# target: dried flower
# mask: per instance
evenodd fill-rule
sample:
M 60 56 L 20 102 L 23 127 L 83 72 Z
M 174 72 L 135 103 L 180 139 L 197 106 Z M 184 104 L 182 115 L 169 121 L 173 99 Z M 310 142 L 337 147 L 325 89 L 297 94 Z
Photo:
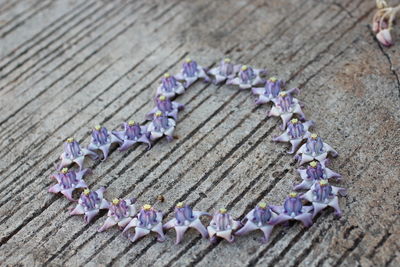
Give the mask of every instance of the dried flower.
M 272 211 L 277 212 L 278 216 L 270 220 L 270 224 L 274 225 L 282 223 L 290 220 L 294 220 L 301 221 L 304 225 L 304 226 L 308 227 L 312 225 L 312 215 L 310 212 L 314 208 L 311 206 L 303 206 L 303 205 L 299 196 L 296 192 L 292 192 L 286 199 L 283 206 L 270 206 Z
M 162 83 L 157 89 L 157 96 L 162 95 L 166 97 L 167 98 L 173 98 L 177 95 L 183 94 L 185 92 L 185 88 L 184 87 L 181 83 L 176 80 L 176 78 L 168 73 L 166 73 L 162 79 Z
M 154 116 L 154 114 L 158 111 L 160 111 L 164 114 L 169 117 L 172 117 L 176 122 L 178 119 L 178 111 L 181 111 L 184 107 L 184 105 L 176 102 L 172 101 L 162 94 L 161 96 L 156 97 L 155 102 L 156 102 L 156 106 L 153 110 L 146 114 L 146 119 L 151 120 Z
M 342 196 L 346 195 L 346 189 L 329 185 L 328 180 L 321 180 L 313 185 L 310 190 L 305 193 L 302 197 L 303 198 L 312 203 L 314 209 L 313 214 L 313 218 L 322 210 L 329 206 L 334 208 L 337 216 L 341 216 L 342 213 L 339 206 L 338 197 L 339 193 Z
M 391 32 L 396 15 L 396 14 L 400 9 L 400 5 L 393 7 L 387 7 L 387 3 L 381 0 L 377 0 L 376 3 L 378 9 L 373 18 L 372 23 L 372 28 L 376 35 L 377 40 L 384 46 L 391 46 L 393 43 L 392 39 Z
M 187 58 L 183 64 L 183 67 L 180 74 L 175 75 L 176 79 L 185 81 L 185 87 L 187 88 L 196 81 L 200 78 L 203 78 L 205 82 L 210 82 L 211 80 L 206 73 L 206 70 L 202 67 L 198 65 L 196 61 L 194 61 L 189 58 Z
M 266 82 L 264 87 L 253 87 L 252 90 L 253 94 L 258 96 L 258 98 L 256 101 L 257 105 L 266 103 L 271 102 L 275 102 L 284 85 L 284 81 L 280 80 L 279 81 L 276 77 L 272 77 Z M 297 94 L 300 92 L 298 88 L 292 88 L 292 89 L 285 91 L 289 94 Z
M 112 133 L 109 133 L 107 129 L 104 127 L 99 126 L 101 125 L 96 125 L 92 131 L 92 137 L 91 142 L 88 147 L 89 150 L 94 152 L 100 149 L 103 153 L 103 160 L 106 160 L 107 158 L 112 144 L 115 143 L 121 144 L 123 141 L 116 136 Z
M 101 232 L 106 230 L 116 225 L 121 229 L 125 228 L 127 224 L 131 221 L 136 214 L 136 209 L 134 204 L 136 201 L 136 199 L 128 199 L 124 200 L 118 199 L 113 199 L 111 204 L 107 215 L 108 217 L 102 227 L 97 231 Z
M 240 236 L 255 230 L 260 230 L 265 234 L 261 241 L 264 243 L 268 242 L 271 233 L 274 226 L 269 223 L 271 219 L 276 217 L 276 214 L 272 212 L 270 208 L 266 204 L 266 203 L 261 202 L 257 206 L 246 215 L 245 220 L 247 220 L 243 227 L 234 234 Z
M 293 188 L 296 190 L 310 189 L 314 183 L 324 179 L 326 180 L 331 178 L 335 178 L 337 180 L 341 179 L 341 175 L 333 171 L 326 167 L 326 162 L 329 160 L 325 160 L 321 163 L 317 161 L 311 161 L 307 167 L 308 168 L 301 167 L 297 170 L 303 180 L 300 184 L 297 185 Z
M 378 34 L 376 36 L 377 40 L 383 45 L 385 46 L 389 46 L 393 45 L 393 43 L 390 31 L 389 29 L 385 29 L 378 32 Z
M 72 138 L 68 138 L 64 144 L 64 152 L 60 155 L 61 162 L 58 168 L 60 170 L 65 167 L 69 167 L 74 162 L 79 166 L 80 170 L 82 170 L 85 156 L 90 156 L 93 160 L 98 158 L 97 154 L 85 148 L 81 149 L 79 143 Z
M 169 118 L 164 114 L 160 111 L 157 111 L 154 115 L 153 121 L 148 125 L 148 130 L 150 133 L 150 138 L 151 140 L 155 140 L 160 138 L 165 135 L 166 136 L 168 141 L 172 141 L 173 139 L 173 133 L 175 129 L 176 122 L 173 119 Z
M 211 216 L 207 212 L 193 211 L 191 207 L 187 205 L 183 205 L 180 201 L 176 206 L 175 211 L 175 218 L 170 220 L 162 227 L 167 230 L 171 228 L 175 228 L 176 234 L 176 244 L 180 243 L 185 233 L 188 228 L 193 228 L 197 230 L 201 234 L 203 238 L 208 238 L 208 234 L 207 230 L 201 222 L 199 218 L 202 216 Z
M 305 120 L 305 116 L 301 108 L 299 101 L 295 98 L 289 93 L 285 91 L 281 91 L 283 92 L 280 92 L 274 103 L 276 103 L 275 104 L 270 111 L 268 115 L 268 116 L 272 116 L 281 117 L 283 123 L 281 127 L 281 129 L 285 129 L 286 125 L 293 116 L 295 114 L 299 115 L 301 120 Z
M 112 133 L 121 140 L 122 140 L 122 144 L 119 149 L 119 151 L 125 151 L 136 143 L 144 143 L 148 145 L 148 149 L 150 149 L 151 145 L 149 138 L 150 133 L 147 132 L 147 126 L 142 126 L 134 121 L 130 121 L 127 123 L 123 123 L 124 130 L 122 131 L 113 131 Z
M 301 122 L 296 118 L 294 118 L 288 123 L 287 128 L 283 134 L 277 137 L 273 138 L 273 141 L 282 142 L 289 142 L 293 145 L 292 146 L 291 150 L 287 153 L 292 154 L 293 154 L 304 139 L 307 139 L 311 134 L 308 130 L 310 127 L 314 125 L 314 121 L 311 121 Z
M 300 148 L 296 153 L 296 158 L 300 163 L 300 165 L 304 164 L 304 163 L 316 160 L 320 162 L 324 161 L 327 157 L 329 153 L 331 153 L 333 157 L 337 157 L 338 153 L 330 146 L 322 141 L 322 138 L 320 137 L 316 134 L 311 134 L 306 143 L 300 147 Z
M 261 75 L 265 75 L 268 71 L 261 69 L 254 69 L 246 65 L 242 65 L 238 75 L 238 77 L 229 79 L 227 80 L 226 84 L 230 84 L 237 85 L 242 89 L 249 89 L 253 87 L 254 86 L 261 85 L 265 83 L 265 80 L 261 78 Z
M 128 234 L 128 238 L 133 242 L 134 242 L 153 231 L 159 235 L 157 241 L 162 242 L 166 239 L 163 232 L 162 221 L 163 214 L 161 211 L 157 211 L 150 205 L 144 205 L 137 216 L 137 218 L 133 218 L 123 231 L 125 233 L 131 228 L 135 227 L 135 233 L 132 235 Z
M 234 237 L 232 233 L 232 232 L 236 230 L 241 226 L 240 222 L 232 219 L 231 215 L 228 214 L 226 209 L 222 208 L 214 215 L 212 220 L 211 221 L 209 226 L 207 227 L 208 233 L 210 237 L 210 241 L 214 243 L 215 242 L 217 241 L 217 237 L 219 237 L 223 238 L 229 242 L 233 242 L 234 241 Z
M 102 187 L 96 191 L 90 191 L 89 189 L 85 189 L 82 193 L 78 201 L 77 206 L 69 213 L 72 215 L 80 215 L 84 214 L 84 222 L 88 223 L 99 213 L 100 209 L 108 209 L 110 204 L 103 198 L 103 194 L 106 188 Z
M 226 81 L 226 80 L 235 78 L 240 69 L 241 66 L 232 64 L 230 59 L 229 58 L 225 58 L 225 59 L 221 61 L 219 66 L 211 69 L 208 73 L 214 76 L 215 76 L 215 84 L 218 84 Z
M 64 168 L 58 173 L 54 173 L 51 177 L 57 181 L 57 184 L 50 187 L 48 191 L 52 193 L 57 193 L 61 192 L 67 199 L 71 201 L 76 201 L 72 198 L 72 194 L 75 189 L 82 188 L 87 188 L 87 185 L 83 179 L 83 177 L 88 173 L 90 173 L 90 169 L 86 169 L 77 172 L 73 170 L 69 170 L 68 168 Z

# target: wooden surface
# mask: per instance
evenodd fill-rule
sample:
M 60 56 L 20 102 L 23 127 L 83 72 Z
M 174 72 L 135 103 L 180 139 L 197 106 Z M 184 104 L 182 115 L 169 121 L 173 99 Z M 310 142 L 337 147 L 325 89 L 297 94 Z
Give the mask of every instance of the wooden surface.
M 374 0 L 314 1 L 277 0 L 265 1 L 238 0 L 166 1 L 27 0 L 15 1 L 0 0 L 1 71 L 0 90 L 0 261 L 5 265 L 75 265 L 196 266 L 400 266 L 399 218 L 400 132 L 400 41 L 392 48 L 381 48 L 374 39 L 368 25 L 374 13 Z M 152 97 L 162 74 L 167 71 L 176 72 L 187 55 L 207 67 L 227 56 L 238 62 L 268 68 L 271 74 L 287 80 L 290 86 L 300 86 L 307 116 L 317 122 L 316 131 L 341 154 L 331 167 L 345 177 L 339 185 L 349 189 L 348 196 L 340 200 L 345 215 L 338 220 L 330 210 L 323 212 L 308 230 L 297 224 L 289 228 L 276 227 L 267 245 L 259 245 L 259 232 L 240 238 L 233 245 L 223 242 L 213 245 L 190 231 L 181 245 L 173 246 L 174 232 L 167 232 L 168 241 L 159 244 L 152 235 L 132 245 L 116 228 L 103 233 L 95 232 L 104 221 L 104 215 L 86 226 L 79 216 L 70 217 L 67 209 L 73 205 L 60 196 L 47 193 L 47 188 L 53 183 L 49 178 L 66 138 L 73 136 L 87 145 L 90 128 L 99 123 L 113 130 L 127 119 L 141 120 L 153 104 Z M 139 197 L 139 203 L 153 202 L 158 194 L 164 195 L 166 200 L 159 208 L 170 212 L 176 200 L 184 200 L 199 209 L 212 211 L 226 206 L 235 217 L 241 217 L 260 201 L 277 204 L 281 203 L 293 184 L 299 180 L 292 157 L 286 154 L 287 146 L 271 143 L 271 137 L 280 133 L 277 120 L 264 118 L 268 107 L 254 108 L 252 94 L 226 86 L 219 87 L 197 83 L 177 100 L 187 106 L 179 121 L 176 134 L 180 137 L 173 142 L 159 141 L 149 153 L 141 146 L 126 153 L 114 152 L 106 163 L 92 162 L 94 174 L 86 179 L 91 187 L 108 186 L 106 197 Z

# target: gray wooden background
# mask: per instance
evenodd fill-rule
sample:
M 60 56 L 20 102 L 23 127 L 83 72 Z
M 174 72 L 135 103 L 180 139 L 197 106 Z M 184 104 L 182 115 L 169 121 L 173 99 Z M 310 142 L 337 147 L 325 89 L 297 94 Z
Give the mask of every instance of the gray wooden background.
M 233 0 L 162 1 L 38 0 L 0 1 L 0 177 L 0 261 L 4 265 L 67 265 L 207 266 L 400 266 L 399 214 L 400 138 L 400 40 L 391 48 L 381 48 L 374 38 L 368 25 L 375 11 L 374 0 L 273 0 L 269 1 Z M 186 234 L 183 244 L 173 246 L 174 232 L 168 232 L 168 242 L 158 243 L 152 235 L 132 245 L 116 228 L 103 233 L 95 232 L 104 220 L 104 216 L 85 226 L 81 217 L 70 217 L 67 209 L 73 206 L 61 196 L 47 193 L 54 164 L 62 149 L 62 141 L 71 135 L 87 145 L 91 128 L 99 123 L 113 130 L 128 119 L 140 120 L 153 104 L 151 99 L 162 75 L 168 70 L 176 72 L 187 55 L 209 67 L 227 55 L 235 61 L 269 69 L 271 74 L 289 81 L 289 86 L 299 86 L 302 91 L 300 99 L 306 103 L 306 115 L 317 122 L 316 131 L 341 154 L 331 167 L 345 177 L 340 185 L 349 189 L 349 195 L 340 200 L 345 215 L 337 220 L 329 210 L 322 213 L 311 228 L 305 229 L 299 223 L 290 228 L 276 227 L 267 245 L 260 245 L 258 232 L 239 239 L 232 245 L 224 241 L 214 246 L 193 232 Z M 271 137 L 280 133 L 277 119 L 266 119 L 267 107 L 254 108 L 252 94 L 226 86 L 219 87 L 197 83 L 178 99 L 186 108 L 179 121 L 174 142 L 159 141 L 149 153 L 143 145 L 126 153 L 114 152 L 106 163 L 93 162 L 94 174 L 86 179 L 93 188 L 108 186 L 106 197 L 124 196 L 139 197 L 139 204 L 154 203 L 157 194 L 165 195 L 165 202 L 156 206 L 169 212 L 178 199 L 193 204 L 197 209 L 213 211 L 226 206 L 236 218 L 242 216 L 261 200 L 279 205 L 298 179 L 292 157 L 286 155 L 287 146 L 271 143 Z

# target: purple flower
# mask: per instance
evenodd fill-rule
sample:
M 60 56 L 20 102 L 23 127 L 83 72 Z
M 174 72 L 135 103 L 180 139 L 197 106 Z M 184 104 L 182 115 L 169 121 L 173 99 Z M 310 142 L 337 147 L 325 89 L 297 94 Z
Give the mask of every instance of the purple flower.
M 249 89 L 253 87 L 253 86 L 260 85 L 265 83 L 265 80 L 260 77 L 262 75 L 266 74 L 266 70 L 260 69 L 254 69 L 246 65 L 242 65 L 241 69 L 238 75 L 238 77 L 230 79 L 227 80 L 226 84 L 230 84 L 237 85 L 242 89 Z
M 292 192 L 286 199 L 284 203 L 283 207 L 279 206 L 270 206 L 272 211 L 277 212 L 278 216 L 270 220 L 270 224 L 274 225 L 293 220 L 301 221 L 304 225 L 304 226 L 308 227 L 312 225 L 312 215 L 310 212 L 314 208 L 311 206 L 303 206 L 300 198 L 296 192 Z
M 262 243 L 268 242 L 271 233 L 274 226 L 270 224 L 270 220 L 276 217 L 276 214 L 272 212 L 270 208 L 263 202 L 258 204 L 255 208 L 248 213 L 245 218 L 247 220 L 243 227 L 234 234 L 240 236 L 255 230 L 260 230 L 264 233 L 264 237 L 262 239 Z
M 173 119 L 169 118 L 164 114 L 160 111 L 157 111 L 154 115 L 153 121 L 148 125 L 148 130 L 150 133 L 150 138 L 151 140 L 155 140 L 160 138 L 165 135 L 166 136 L 168 141 L 172 141 L 173 139 L 173 133 L 175 129 L 176 122 Z
M 338 153 L 331 147 L 327 144 L 323 142 L 321 138 L 316 134 L 311 134 L 311 135 L 308 139 L 306 144 L 302 145 L 298 151 L 296 153 L 296 158 L 300 163 L 300 165 L 304 164 L 304 163 L 316 160 L 320 162 L 324 161 L 326 159 L 328 154 L 331 153 L 333 157 L 337 157 Z
M 132 236 L 128 234 L 128 238 L 133 242 L 134 242 L 153 231 L 157 233 L 159 242 L 163 242 L 165 239 L 164 232 L 163 234 L 162 219 L 163 215 L 161 211 L 157 211 L 150 205 L 144 205 L 143 207 L 137 216 L 137 218 L 133 218 L 123 231 L 124 233 L 130 229 L 130 228 L 135 227 L 135 232 Z
M 175 77 L 170 75 L 169 73 L 166 73 L 162 79 L 162 83 L 157 89 L 157 96 L 162 95 L 166 97 L 167 98 L 172 98 L 185 92 L 185 88 L 184 87 L 181 83 L 177 81 Z
M 182 110 L 185 106 L 176 102 L 172 101 L 162 94 L 161 96 L 156 97 L 155 102 L 156 102 L 156 106 L 153 110 L 146 114 L 146 119 L 151 120 L 154 116 L 154 115 L 157 111 L 161 111 L 164 114 L 169 117 L 171 117 L 176 121 L 178 118 L 178 111 Z
M 90 156 L 93 160 L 98 158 L 97 154 L 85 148 L 81 149 L 79 143 L 72 138 L 68 138 L 64 144 L 64 152 L 60 155 L 61 162 L 58 168 L 60 170 L 65 167 L 69 167 L 74 162 L 79 166 L 80 170 L 82 170 L 85 156 Z
M 338 181 L 341 177 L 341 175 L 333 171 L 326 167 L 326 164 L 327 160 L 325 160 L 321 163 L 316 161 L 311 161 L 307 168 L 301 167 L 297 170 L 303 180 L 300 184 L 297 185 L 293 188 L 296 190 L 310 189 L 314 183 L 324 179 L 326 180 L 332 178 L 336 178 Z
M 201 222 L 199 218 L 202 216 L 211 216 L 206 212 L 193 211 L 192 208 L 187 205 L 184 206 L 182 202 L 180 202 L 176 205 L 175 212 L 175 218 L 167 222 L 163 227 L 165 229 L 175 228 L 176 234 L 176 244 L 180 243 L 185 233 L 188 228 L 193 228 L 200 232 L 203 238 L 208 238 L 208 234 L 207 230 Z
M 104 231 L 116 225 L 121 229 L 125 228 L 128 224 L 133 218 L 136 214 L 136 209 L 134 203 L 137 201 L 134 199 L 127 199 L 125 200 L 115 199 L 112 201 L 112 205 L 110 205 L 109 210 L 107 215 L 108 217 L 105 222 L 103 226 L 97 231 L 101 232 Z
M 71 211 L 70 215 L 80 215 L 84 214 L 84 222 L 88 223 L 99 213 L 100 209 L 108 209 L 110 204 L 103 198 L 103 194 L 106 188 L 102 187 L 96 191 L 90 191 L 89 189 L 85 189 L 82 193 L 78 201 L 78 205 Z
M 311 134 L 308 130 L 310 127 L 314 125 L 314 121 L 311 121 L 301 122 L 296 118 L 294 118 L 288 123 L 287 128 L 283 134 L 277 137 L 273 138 L 273 141 L 282 142 L 290 142 L 292 146 L 291 150 L 287 153 L 292 154 L 297 150 L 297 149 L 304 139 L 307 139 Z
M 210 79 L 206 73 L 205 69 L 197 64 L 197 62 L 192 60 L 189 58 L 183 63 L 183 67 L 180 74 L 175 75 L 176 79 L 185 81 L 185 87 L 187 88 L 196 81 L 200 78 L 204 78 L 205 82 L 209 82 L 211 80 Z
M 112 133 L 117 137 L 123 142 L 119 149 L 119 151 L 125 151 L 136 143 L 143 143 L 147 144 L 149 149 L 150 149 L 151 145 L 151 143 L 149 139 L 149 134 L 147 131 L 147 126 L 140 126 L 140 124 L 133 121 L 129 121 L 128 123 L 123 123 L 124 130 L 122 131 L 113 131 Z
M 276 77 L 272 77 L 266 82 L 264 87 L 253 87 L 252 90 L 253 94 L 258 96 L 258 98 L 256 101 L 257 105 L 275 101 L 277 97 L 282 90 L 282 88 L 284 85 L 284 81 L 280 80 L 279 81 Z M 290 94 L 295 93 L 299 93 L 299 89 L 298 88 L 294 88 L 287 91 Z
M 113 143 L 116 143 L 121 144 L 123 140 L 121 140 L 113 134 L 112 133 L 110 134 L 106 128 L 98 125 L 96 125 L 92 132 L 92 138 L 91 142 L 88 147 L 89 150 L 94 152 L 100 149 L 103 153 L 103 160 L 106 160 L 108 156 L 110 148 Z
M 281 91 L 283 92 L 280 92 L 274 103 L 275 103 L 268 115 L 268 116 L 272 116 L 281 117 L 283 123 L 281 127 L 282 129 L 286 129 L 286 125 L 293 116 L 294 114 L 298 114 L 299 115 L 301 120 L 305 120 L 305 116 L 302 110 L 298 100 L 295 98 L 293 98 L 292 94 L 285 91 Z
M 214 76 L 215 76 L 215 83 L 218 84 L 226 81 L 226 80 L 235 78 L 240 69 L 240 65 L 234 65 L 232 64 L 230 59 L 228 58 L 224 58 L 226 59 L 222 60 L 219 66 L 211 69 L 208 73 Z
M 223 238 L 229 242 L 233 242 L 234 241 L 234 237 L 232 233 L 232 232 L 236 230 L 241 226 L 240 222 L 232 219 L 231 215 L 228 214 L 226 209 L 222 208 L 214 215 L 212 220 L 211 221 L 209 226 L 207 227 L 208 233 L 210 237 L 210 241 L 214 243 L 217 239 L 217 237 L 219 237 Z
M 57 184 L 50 187 L 48 191 L 52 193 L 57 193 L 61 192 L 67 199 L 71 201 L 76 201 L 72 198 L 72 194 L 75 189 L 82 188 L 87 188 L 87 184 L 84 182 L 83 177 L 86 174 L 90 172 L 90 169 L 85 169 L 81 171 L 76 172 L 73 170 L 68 170 L 68 168 L 64 168 L 58 173 L 54 173 L 51 177 L 57 181 Z
M 310 190 L 305 193 L 302 198 L 312 203 L 314 209 L 313 216 L 314 217 L 322 210 L 329 206 L 334 208 L 337 216 L 341 216 L 342 213 L 340 209 L 338 199 L 338 195 L 345 196 L 346 194 L 346 189 L 329 185 L 328 180 L 321 180 L 313 185 Z

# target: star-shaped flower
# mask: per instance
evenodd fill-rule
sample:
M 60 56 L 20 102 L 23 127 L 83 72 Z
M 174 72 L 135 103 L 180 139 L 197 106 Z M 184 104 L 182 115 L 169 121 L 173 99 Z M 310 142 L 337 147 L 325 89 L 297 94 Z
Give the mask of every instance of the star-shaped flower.
M 272 77 L 266 82 L 264 87 L 254 87 L 253 86 L 252 91 L 254 95 L 258 96 L 258 98 L 256 101 L 256 105 L 263 104 L 270 102 L 274 102 L 281 91 L 285 83 L 281 80 L 279 80 L 275 77 Z M 298 93 L 300 89 L 296 88 L 291 89 L 286 92 L 293 93 Z
M 215 243 L 217 241 L 217 237 L 223 238 L 229 242 L 233 242 L 234 240 L 233 231 L 237 230 L 241 225 L 242 224 L 238 221 L 232 219 L 231 215 L 228 214 L 226 209 L 222 208 L 214 215 L 212 220 L 211 220 L 210 224 L 207 228 L 211 243 Z
M 197 64 L 197 62 L 192 60 L 188 57 L 183 64 L 183 67 L 180 74 L 175 75 L 176 79 L 185 81 L 185 87 L 187 88 L 196 81 L 200 78 L 203 78 L 205 82 L 210 82 L 211 80 L 208 76 L 205 69 Z
M 310 190 L 305 193 L 305 194 L 301 197 L 312 203 L 314 209 L 313 214 L 313 218 L 322 210 L 329 206 L 334 208 L 336 212 L 334 213 L 338 216 L 341 216 L 342 212 L 339 206 L 338 195 L 345 196 L 346 194 L 346 189 L 329 185 L 328 180 L 321 180 L 313 185 Z
M 96 125 L 92 131 L 92 138 L 91 142 L 88 147 L 89 150 L 94 152 L 100 149 L 103 153 L 103 160 L 106 160 L 108 156 L 110 148 L 113 143 L 116 143 L 121 144 L 123 140 L 121 140 L 113 134 L 108 132 L 108 130 L 104 127 L 99 126 L 101 125 Z
M 150 205 L 144 205 L 143 207 L 137 216 L 137 218 L 133 218 L 123 231 L 125 234 L 130 228 L 135 227 L 135 234 L 128 234 L 128 238 L 133 242 L 134 242 L 146 235 L 147 235 L 151 232 L 155 232 L 159 235 L 157 241 L 162 242 L 166 239 L 163 232 L 162 221 L 163 214 L 161 211 L 157 211 Z
M 282 142 L 290 142 L 292 146 L 291 150 L 287 153 L 292 154 L 297 150 L 297 149 L 304 139 L 307 139 L 311 134 L 308 130 L 310 127 L 314 125 L 314 121 L 311 121 L 301 122 L 296 118 L 294 118 L 288 123 L 287 128 L 283 134 L 277 137 L 273 138 L 273 141 Z
M 159 111 L 163 112 L 166 116 L 171 117 L 176 121 L 177 121 L 178 117 L 178 112 L 182 110 L 185 106 L 176 102 L 172 101 L 162 94 L 161 96 L 156 97 L 155 102 L 156 102 L 156 106 L 153 110 L 146 114 L 146 119 L 151 120 L 156 112 Z
M 261 241 L 264 243 L 268 242 L 271 233 L 274 226 L 270 224 L 270 220 L 276 217 L 276 214 L 272 212 L 270 208 L 265 204 L 267 203 L 260 203 L 252 210 L 246 215 L 245 220 L 247 220 L 243 227 L 234 234 L 240 236 L 255 230 L 260 230 L 265 234 Z
M 181 201 L 176 205 L 175 212 L 175 218 L 167 222 L 163 227 L 165 229 L 175 228 L 176 234 L 176 244 L 180 243 L 185 233 L 188 228 L 193 228 L 200 232 L 203 238 L 208 238 L 208 234 L 207 230 L 201 222 L 199 218 L 202 216 L 211 216 L 207 212 L 193 211 L 191 207 L 187 205 L 184 205 Z
M 292 220 L 300 221 L 307 227 L 311 226 L 313 222 L 312 221 L 312 216 L 311 212 L 313 208 L 312 206 L 303 206 L 303 205 L 299 196 L 296 192 L 292 192 L 286 199 L 283 206 L 270 206 L 272 211 L 278 214 L 278 216 L 270 220 L 270 224 L 275 225 Z
M 82 188 L 87 188 L 87 185 L 83 179 L 83 176 L 90 172 L 90 169 L 85 169 L 81 171 L 76 172 L 73 170 L 68 170 L 68 168 L 64 168 L 58 173 L 54 173 L 51 177 L 57 181 L 57 184 L 50 187 L 48 191 L 52 193 L 57 193 L 61 192 L 67 199 L 71 201 L 76 201 L 72 198 L 72 194 L 75 189 Z
M 240 65 L 236 65 L 232 64 L 230 59 L 228 58 L 224 58 L 226 59 L 222 60 L 219 66 L 211 69 L 208 73 L 214 76 L 215 78 L 215 84 L 219 84 L 226 81 L 226 80 L 235 78 L 240 69 Z
M 83 168 L 84 160 L 85 156 L 90 156 L 93 160 L 98 158 L 97 154 L 85 148 L 81 149 L 79 143 L 72 138 L 68 138 L 64 144 L 64 152 L 60 155 L 61 162 L 58 168 L 60 170 L 65 167 L 69 167 L 71 164 L 76 163 L 79 167 L 81 171 Z
M 150 149 L 151 145 L 149 138 L 150 133 L 147 132 L 147 126 L 142 126 L 134 121 L 130 121 L 127 123 L 123 123 L 124 130 L 122 131 L 113 131 L 112 133 L 121 140 L 122 140 L 122 145 L 119 147 L 119 151 L 124 151 L 131 147 L 132 146 L 137 143 L 144 143 L 148 145 L 148 149 Z
M 261 85 L 265 83 L 265 80 L 260 76 L 266 74 L 266 70 L 260 69 L 254 69 L 246 65 L 242 65 L 238 75 L 238 77 L 229 79 L 227 80 L 226 84 L 229 84 L 238 85 L 240 89 L 249 89 L 253 87 L 254 86 Z
M 148 125 L 148 130 L 150 133 L 150 139 L 153 140 L 159 139 L 165 135 L 166 136 L 168 141 L 172 141 L 173 139 L 173 133 L 175 129 L 176 123 L 173 119 L 169 118 L 164 114 L 160 111 L 157 111 L 154 115 L 153 121 Z
M 102 227 L 97 231 L 101 232 L 106 230 L 116 225 L 121 229 L 125 228 L 137 213 L 135 206 L 136 199 L 128 199 L 124 200 L 118 199 L 114 199 L 111 204 L 107 215 L 108 217 Z
M 302 110 L 298 100 L 292 96 L 293 95 L 285 91 L 281 91 L 278 96 L 274 102 L 275 104 L 272 108 L 268 115 L 268 116 L 272 116 L 281 117 L 283 123 L 281 127 L 281 129 L 285 129 L 287 124 L 294 114 L 298 114 L 299 115 L 301 120 L 305 120 L 305 116 Z
M 296 153 L 296 157 L 297 159 L 300 163 L 300 165 L 303 165 L 304 163 L 316 160 L 320 162 L 324 161 L 327 157 L 329 153 L 331 153 L 333 157 L 337 157 L 338 153 L 330 146 L 322 141 L 322 139 L 316 134 L 311 134 L 306 143 L 300 147 L 300 148 Z
M 89 189 L 85 189 L 82 193 L 78 201 L 78 205 L 69 213 L 72 215 L 80 215 L 84 214 L 84 222 L 88 223 L 99 213 L 100 209 L 108 209 L 110 204 L 103 198 L 103 194 L 106 188 L 102 187 L 96 191 L 90 191 Z
M 168 73 L 166 73 L 162 79 L 162 83 L 157 89 L 157 96 L 163 95 L 167 98 L 173 98 L 177 95 L 183 94 L 185 91 L 185 87 L 181 84 L 183 83 L 178 82 L 176 78 Z
M 324 179 L 326 180 L 331 178 L 335 178 L 337 180 L 341 179 L 341 175 L 333 171 L 326 167 L 326 164 L 327 160 L 325 160 L 321 163 L 317 161 L 311 161 L 307 167 L 308 168 L 301 167 L 297 170 L 303 180 L 300 184 L 297 185 L 293 188 L 296 190 L 310 189 L 314 184 L 314 183 Z

